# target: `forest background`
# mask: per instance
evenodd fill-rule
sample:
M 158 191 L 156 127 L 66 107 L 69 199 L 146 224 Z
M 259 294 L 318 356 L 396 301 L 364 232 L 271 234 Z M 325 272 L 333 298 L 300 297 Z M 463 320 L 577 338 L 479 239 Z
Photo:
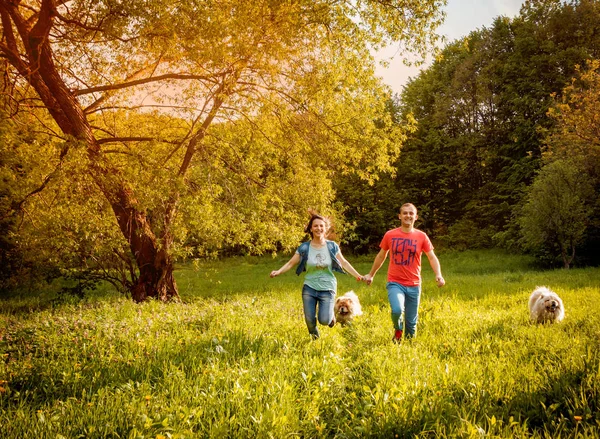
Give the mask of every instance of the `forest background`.
M 419 207 L 420 228 L 431 236 L 438 249 L 473 249 L 499 247 L 532 254 L 545 266 L 597 265 L 600 240 L 600 1 L 589 0 L 568 1 L 546 0 L 526 1 L 516 18 L 498 17 L 490 27 L 477 30 L 438 51 L 435 61 L 396 95 L 375 76 L 372 50 L 395 42 L 424 57 L 435 45 L 443 0 L 404 1 L 396 8 L 381 2 L 255 2 L 251 5 L 228 1 L 176 4 L 73 1 L 2 2 L 0 161 L 0 280 L 3 289 L 30 288 L 60 276 L 76 280 L 72 292 L 80 294 L 103 279 L 138 302 L 153 296 L 167 301 L 179 296 L 173 272 L 176 263 L 224 256 L 290 253 L 304 237 L 303 230 L 309 207 L 333 218 L 336 236 L 347 254 L 365 254 L 376 250 L 384 231 L 397 226 L 398 206 L 409 201 Z

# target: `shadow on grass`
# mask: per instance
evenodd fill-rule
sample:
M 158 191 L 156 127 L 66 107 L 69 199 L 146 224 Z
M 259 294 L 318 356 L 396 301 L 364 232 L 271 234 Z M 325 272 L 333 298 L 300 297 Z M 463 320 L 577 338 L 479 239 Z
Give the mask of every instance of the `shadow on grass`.
M 484 388 L 473 385 L 467 388 L 459 385 L 452 386 L 446 389 L 436 398 L 431 397 L 432 390 L 423 390 L 410 395 L 403 402 L 404 408 L 400 417 L 390 414 L 378 425 L 371 428 L 363 437 L 384 437 L 403 438 L 428 437 L 531 437 L 576 437 L 575 432 L 585 430 L 592 432 L 591 436 L 581 437 L 596 437 L 600 406 L 600 386 L 597 380 L 591 379 L 597 372 L 599 365 L 597 358 L 580 369 L 547 376 L 547 380 L 541 389 L 533 391 L 519 390 L 513 398 L 498 398 Z
M 280 354 L 285 348 L 277 338 L 269 334 L 250 337 L 240 331 L 230 331 L 217 338 L 188 341 L 182 344 L 172 343 L 149 347 L 138 354 L 132 354 L 127 358 L 95 358 L 93 353 L 68 361 L 68 368 L 52 370 L 36 365 L 36 359 L 42 359 L 47 354 L 35 347 L 34 331 L 26 330 L 11 335 L 12 343 L 3 342 L 2 350 L 6 355 L 5 360 L 10 367 L 13 355 L 23 355 L 24 347 L 28 349 L 28 361 L 30 366 L 5 382 L 11 393 L 0 399 L 0 407 L 15 409 L 25 404 L 31 409 L 35 410 L 54 405 L 56 401 L 65 401 L 72 398 L 84 401 L 91 401 L 96 393 L 102 389 L 118 390 L 124 386 L 131 387 L 131 383 L 143 383 L 152 387 L 168 386 L 174 370 L 182 371 L 185 377 L 202 375 L 210 366 L 220 362 L 224 370 L 239 364 L 244 358 L 268 356 Z M 200 334 L 210 327 L 211 321 L 207 319 L 189 325 Z

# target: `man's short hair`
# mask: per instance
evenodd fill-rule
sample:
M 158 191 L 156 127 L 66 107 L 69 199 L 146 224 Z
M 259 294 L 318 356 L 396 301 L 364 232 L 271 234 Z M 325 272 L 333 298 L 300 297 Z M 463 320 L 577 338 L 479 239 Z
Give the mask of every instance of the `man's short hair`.
M 415 211 L 416 214 L 418 212 L 416 206 L 414 204 L 410 203 L 405 203 L 400 207 L 399 212 L 401 212 L 403 208 L 408 207 L 412 207 Z

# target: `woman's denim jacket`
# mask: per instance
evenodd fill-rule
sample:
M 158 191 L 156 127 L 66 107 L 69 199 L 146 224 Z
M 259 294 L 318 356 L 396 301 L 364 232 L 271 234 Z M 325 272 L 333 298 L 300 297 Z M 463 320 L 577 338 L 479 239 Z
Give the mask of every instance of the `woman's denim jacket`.
M 339 251 L 339 246 L 333 241 L 326 240 L 326 243 L 331 256 L 332 264 L 332 271 L 336 271 L 341 273 L 345 273 L 342 267 L 340 262 L 336 256 Z M 308 258 L 308 254 L 310 243 L 309 241 L 303 243 L 298 247 L 297 251 L 300 255 L 301 259 L 299 264 L 296 270 L 296 274 L 299 275 L 306 270 L 306 263 Z

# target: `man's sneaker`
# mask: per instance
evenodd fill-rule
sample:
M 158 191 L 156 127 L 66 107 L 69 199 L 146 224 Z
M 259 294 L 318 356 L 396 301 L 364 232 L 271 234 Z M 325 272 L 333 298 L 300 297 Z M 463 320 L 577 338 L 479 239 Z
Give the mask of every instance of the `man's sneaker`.
M 392 339 L 392 340 L 394 343 L 398 343 L 402 340 L 403 332 L 402 330 L 395 330 L 395 333 Z
M 336 322 L 335 316 L 334 316 L 328 326 L 331 327 L 335 327 L 333 326 L 337 323 Z

